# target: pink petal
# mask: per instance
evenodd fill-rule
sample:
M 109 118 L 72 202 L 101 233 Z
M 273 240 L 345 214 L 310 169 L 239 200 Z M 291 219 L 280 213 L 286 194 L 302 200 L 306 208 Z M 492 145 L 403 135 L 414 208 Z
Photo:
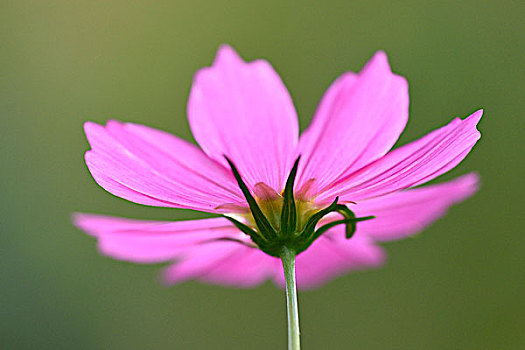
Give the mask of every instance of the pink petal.
M 97 183 L 111 193 L 128 200 L 145 205 L 186 208 L 217 213 L 217 207 L 226 203 L 244 205 L 244 199 L 230 171 L 208 157 L 194 145 L 167 133 L 144 126 L 133 124 L 124 124 L 117 121 L 109 121 L 105 127 L 91 122 L 85 123 L 85 132 L 92 149 L 86 153 L 86 163 Z
M 223 261 L 241 256 L 247 250 L 243 246 L 234 242 L 223 241 L 199 246 L 186 253 L 178 262 L 164 269 L 162 275 L 163 282 L 167 284 L 174 284 L 197 278 L 212 269 Z
M 262 283 L 273 275 L 275 263 L 280 264 L 280 260 L 272 257 L 264 253 L 258 249 L 246 247 L 242 247 L 236 249 L 237 255 L 233 256 L 229 259 L 224 259 L 221 263 L 217 264 L 211 269 L 199 276 L 198 280 L 203 282 L 231 286 L 247 288 L 254 287 Z M 201 260 L 203 257 L 199 257 Z
M 386 241 L 400 239 L 421 231 L 446 213 L 451 205 L 462 201 L 474 194 L 477 190 L 479 178 L 474 172 L 445 183 L 403 191 L 361 202 L 352 208 L 358 217 L 373 215 L 377 218 L 357 224 L 358 234 L 365 234 L 376 240 Z
M 221 46 L 212 67 L 202 69 L 196 74 L 189 98 L 188 109 L 189 122 L 195 138 L 206 154 L 226 166 L 224 155 L 228 156 L 235 163 L 248 185 L 252 186 L 262 181 L 280 193 L 291 166 L 293 153 L 298 137 L 298 128 L 296 112 L 289 94 L 278 75 L 267 61 L 259 60 L 246 64 L 231 47 Z
M 209 283 L 246 288 L 253 287 L 263 282 L 273 274 L 276 259 L 269 256 L 257 249 L 249 247 L 233 242 L 222 241 L 206 245 L 202 245 L 193 249 L 183 256 L 181 261 L 170 266 L 163 271 L 163 281 L 168 284 L 180 283 L 187 280 L 194 279 L 204 282 Z
M 457 118 L 445 126 L 430 133 L 420 139 L 395 150 L 360 170 L 353 173 L 346 173 L 338 180 L 328 187 L 321 189 L 321 193 L 318 198 L 318 202 L 329 202 L 336 196 L 340 197 L 341 201 L 360 201 L 371 198 L 384 195 L 421 184 L 431 180 L 455 167 L 470 151 L 481 136 L 476 127 L 482 115 L 482 109 L 463 120 Z
M 309 127 L 301 136 L 297 152 L 303 155 L 299 170 L 299 186 L 311 179 L 316 179 L 318 186 L 323 187 L 331 183 L 343 173 L 350 173 L 355 171 L 384 155 L 394 144 L 407 123 L 409 102 L 407 82 L 403 77 L 393 74 L 390 69 L 385 52 L 377 52 L 359 74 L 345 73 L 332 84 L 324 96 Z
M 217 218 L 187 221 L 171 222 L 145 221 L 103 216 L 84 214 L 75 214 L 73 220 L 76 226 L 98 239 L 98 247 L 102 254 L 116 259 L 139 263 L 156 263 L 175 260 L 182 257 L 193 249 L 210 246 L 214 247 L 219 243 L 223 243 L 222 238 L 246 240 L 246 236 L 239 231 L 224 218 Z M 243 247 L 239 242 L 234 244 Z
M 296 261 L 296 269 L 297 287 L 300 289 L 310 289 L 318 287 L 324 283 L 341 275 L 349 271 L 358 270 L 380 266 L 384 263 L 385 257 L 384 253 L 381 247 L 374 245 L 372 241 L 366 236 L 356 236 L 348 240 L 344 238 L 344 229 L 341 225 L 326 233 L 317 240 L 305 251 L 297 256 Z M 277 285 L 283 287 L 284 281 L 282 266 L 275 270 L 274 280 Z

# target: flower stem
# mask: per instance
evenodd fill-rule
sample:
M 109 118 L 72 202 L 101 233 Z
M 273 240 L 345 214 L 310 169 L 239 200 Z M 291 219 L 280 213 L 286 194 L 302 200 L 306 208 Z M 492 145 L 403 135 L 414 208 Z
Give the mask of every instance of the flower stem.
M 288 329 L 288 350 L 300 350 L 300 341 L 299 320 L 295 273 L 295 260 L 296 252 L 286 247 L 283 247 L 281 253 L 281 257 L 284 273 L 286 285 L 287 311 Z

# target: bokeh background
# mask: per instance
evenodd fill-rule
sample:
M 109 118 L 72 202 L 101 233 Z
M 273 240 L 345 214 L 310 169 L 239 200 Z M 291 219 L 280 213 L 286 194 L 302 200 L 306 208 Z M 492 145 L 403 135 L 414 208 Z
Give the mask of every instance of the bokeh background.
M 523 211 L 524 185 L 524 7 L 521 1 L 222 1 L 49 1 L 5 0 L 1 3 L 2 54 L 0 63 L 2 87 L 1 165 L 2 169 L 0 342 L 5 349 L 283 349 L 286 343 L 284 293 L 269 283 L 253 290 L 237 290 L 190 282 L 169 288 L 157 284 L 158 266 L 140 266 L 113 261 L 97 254 L 94 240 L 70 225 L 70 212 L 79 211 L 148 219 L 178 219 L 204 216 L 190 211 L 153 208 L 133 204 L 110 195 L 95 184 L 82 161 L 88 146 L 82 131 L 83 121 L 116 118 L 165 129 L 191 140 L 185 116 L 186 102 L 193 74 L 198 68 L 210 64 L 219 43 L 231 43 L 247 59 L 266 58 L 277 68 L 291 92 L 300 115 L 301 129 L 307 125 L 318 101 L 330 82 L 345 70 L 358 70 L 377 49 L 385 49 L 395 70 L 410 81 L 411 119 L 399 143 L 406 143 L 450 121 L 455 116 L 465 116 L 482 106 L 486 113 L 480 125 L 483 137 L 469 157 L 456 169 L 438 179 L 445 180 L 476 169 L 482 176 L 482 190 L 473 198 L 453 208 L 449 215 L 416 238 L 384 245 L 390 254 L 388 264 L 382 269 L 345 275 L 317 290 L 300 293 L 303 349 L 525 349 L 525 248 Z

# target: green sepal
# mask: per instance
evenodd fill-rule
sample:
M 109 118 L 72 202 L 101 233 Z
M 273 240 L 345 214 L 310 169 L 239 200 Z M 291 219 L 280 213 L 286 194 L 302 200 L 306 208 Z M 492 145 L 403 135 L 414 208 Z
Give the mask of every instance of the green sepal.
M 349 224 L 351 220 L 345 219 L 341 220 L 339 220 L 333 221 L 322 226 L 313 233 L 313 234 L 307 241 L 303 242 L 302 246 L 300 248 L 300 252 L 304 251 L 305 250 L 316 240 L 323 234 L 330 229 L 336 226 L 341 224 L 345 224 L 345 225 Z
M 341 204 L 339 204 L 336 209 L 336 211 L 340 213 L 344 218 L 349 220 L 348 224 L 346 224 L 346 228 L 345 233 L 346 238 L 349 239 L 353 236 L 356 230 L 356 223 L 360 221 L 363 221 L 375 218 L 374 216 L 370 216 L 366 217 L 356 218 L 355 214 L 345 205 Z
M 227 219 L 241 231 L 246 234 L 251 238 L 253 242 L 259 246 L 264 245 L 264 241 L 262 237 L 254 230 L 250 227 L 239 221 L 231 217 L 224 215 L 222 216 Z
M 351 219 L 341 219 L 343 220 L 339 220 L 333 221 L 322 226 L 316 230 L 312 238 L 311 237 L 312 242 L 314 241 L 327 231 L 332 228 L 338 225 L 344 224 L 345 225 L 351 224 L 354 221 Z
M 352 230 L 348 231 L 348 226 L 350 225 L 347 225 L 347 229 L 345 237 L 348 239 L 352 238 L 356 230 L 356 223 L 359 222 L 368 220 L 373 219 L 376 217 L 374 216 L 368 216 L 366 217 L 361 217 L 350 220 L 351 222 L 350 227 L 351 225 L 351 229 Z
M 355 232 L 356 223 L 362 221 L 369 220 L 375 218 L 374 216 L 369 216 L 367 217 L 353 218 L 349 219 L 345 219 L 333 221 L 322 226 L 316 230 L 314 234 L 313 239 L 314 240 L 318 238 L 327 231 L 332 228 L 336 226 L 341 224 L 345 224 L 348 229 L 350 225 L 353 229 L 350 236 L 346 235 L 347 239 L 351 238 Z
M 339 204 L 336 209 L 336 211 L 340 213 L 346 219 L 350 220 L 354 220 L 356 217 L 354 213 L 345 205 Z M 347 239 L 351 238 L 355 232 L 356 228 L 355 222 L 354 222 L 346 224 L 345 233 L 345 235 Z
M 334 201 L 327 207 L 321 210 L 310 217 L 307 222 L 303 230 L 299 236 L 303 238 L 304 240 L 309 241 L 311 236 L 313 236 L 316 226 L 320 219 L 321 219 L 326 215 L 334 211 L 337 207 L 338 197 L 336 197 Z
M 263 237 L 267 240 L 274 239 L 277 237 L 277 233 L 268 220 L 264 215 L 262 211 L 258 205 L 255 199 L 250 192 L 248 188 L 242 179 L 238 171 L 232 161 L 226 156 L 224 156 L 231 168 L 234 176 L 244 196 L 248 203 L 249 207 L 254 219 L 258 229 Z
M 283 194 L 283 203 L 281 213 L 280 228 L 280 232 L 286 237 L 292 236 L 295 232 L 297 224 L 297 218 L 296 207 L 294 198 L 293 189 L 295 179 L 297 172 L 300 156 L 296 160 L 286 182 Z

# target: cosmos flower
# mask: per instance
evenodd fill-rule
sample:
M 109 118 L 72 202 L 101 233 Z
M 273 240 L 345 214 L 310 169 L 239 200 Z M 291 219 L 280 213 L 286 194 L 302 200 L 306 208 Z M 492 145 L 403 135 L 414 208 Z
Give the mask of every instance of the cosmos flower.
M 463 120 L 459 118 L 415 141 L 390 151 L 407 124 L 409 104 L 407 83 L 404 78 L 392 73 L 385 54 L 378 51 L 359 73 L 345 73 L 334 82 L 323 97 L 310 125 L 299 138 L 296 111 L 286 87 L 270 64 L 262 59 L 245 63 L 231 47 L 223 46 L 219 50 L 212 66 L 202 69 L 196 74 L 188 102 L 188 118 L 197 146 L 168 133 L 141 125 L 111 120 L 104 126 L 89 122 L 85 123 L 85 132 L 91 148 L 85 155 L 86 163 L 96 182 L 110 193 L 133 202 L 153 206 L 191 209 L 221 215 L 213 218 L 173 222 L 144 221 L 77 213 L 73 218 L 76 225 L 97 239 L 100 252 L 112 258 L 138 263 L 171 263 L 163 270 L 162 279 L 169 284 L 195 279 L 204 282 L 241 287 L 253 287 L 269 279 L 282 286 L 284 282 L 283 269 L 278 252 L 279 245 L 286 244 L 296 251 L 297 284 L 299 288 L 315 287 L 347 271 L 380 266 L 385 261 L 385 255 L 378 242 L 401 239 L 418 232 L 446 213 L 450 206 L 471 196 L 477 190 L 478 176 L 472 173 L 441 184 L 415 188 L 450 170 L 463 160 L 480 137 L 476 126 L 482 115 L 481 109 Z

